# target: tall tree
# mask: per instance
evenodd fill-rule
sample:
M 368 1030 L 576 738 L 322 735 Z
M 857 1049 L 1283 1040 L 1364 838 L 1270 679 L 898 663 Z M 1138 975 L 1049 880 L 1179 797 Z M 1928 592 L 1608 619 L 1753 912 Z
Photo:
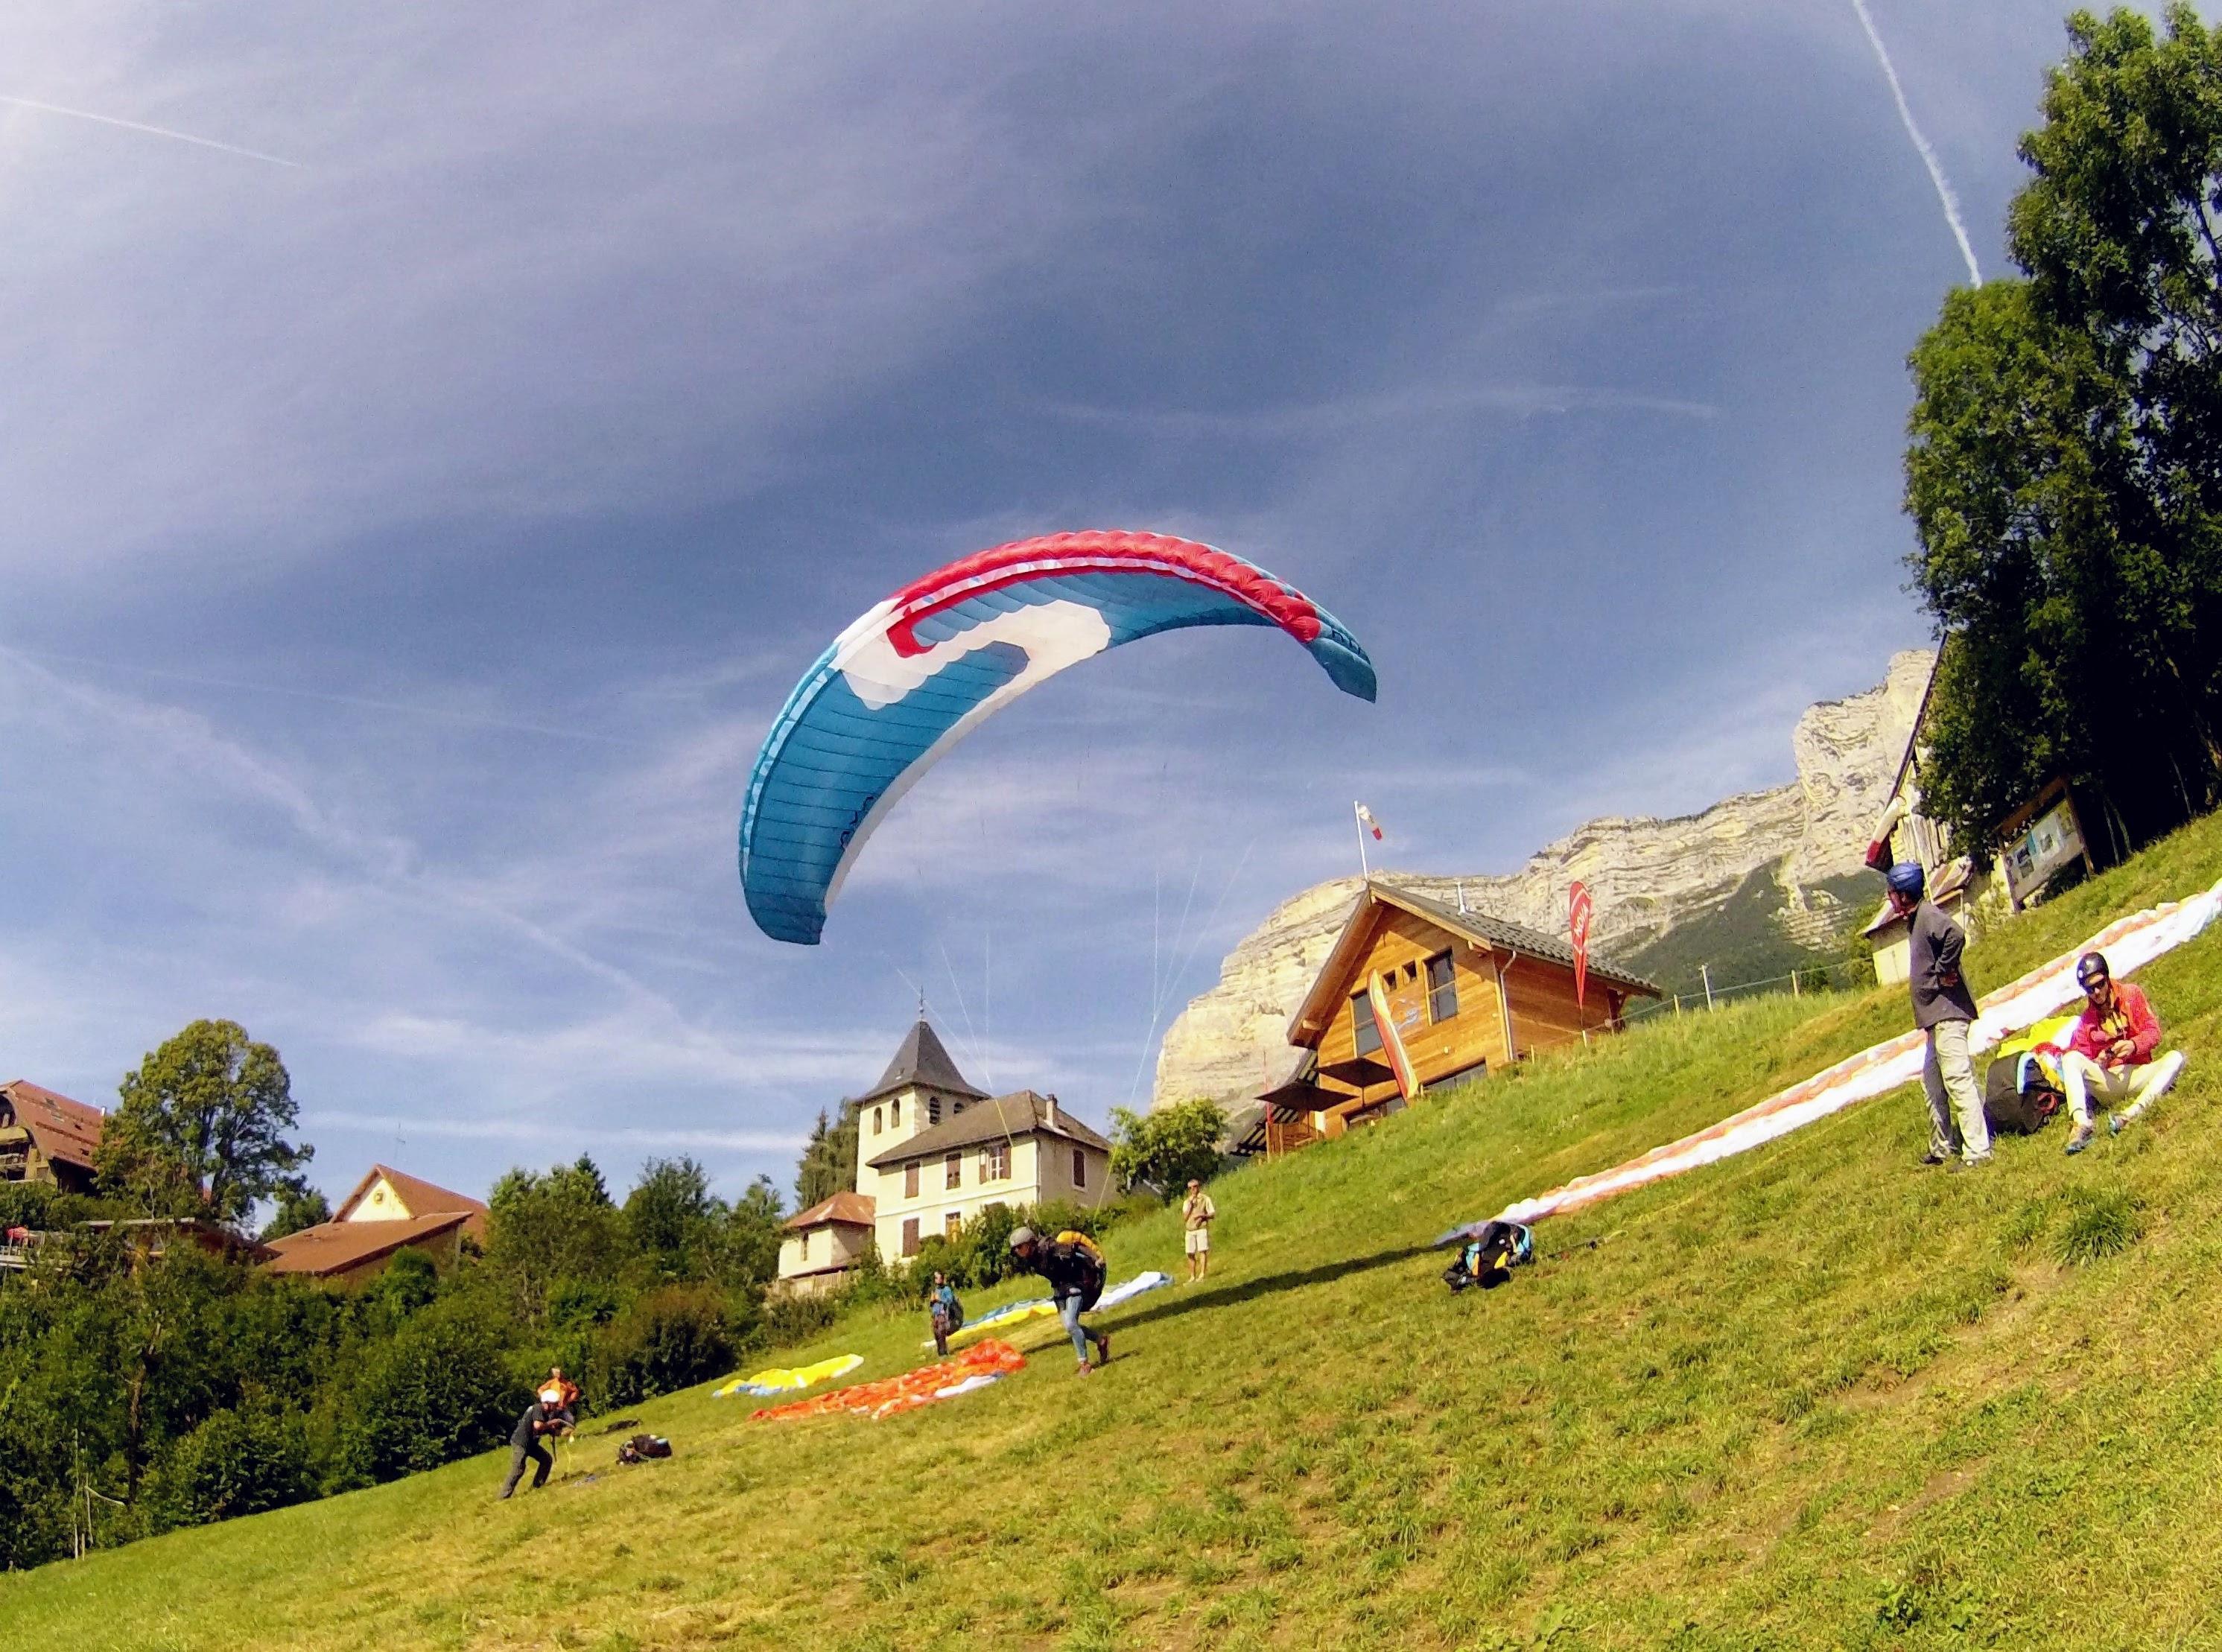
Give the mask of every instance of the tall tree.
M 273 1046 L 254 1041 L 234 1021 L 197 1020 L 148 1055 L 120 1086 L 121 1104 L 106 1122 L 95 1160 L 103 1184 L 154 1215 L 207 1215 L 229 1222 L 242 1218 L 257 1201 L 301 1186 L 298 1172 L 314 1150 L 284 1139 L 298 1121 L 286 1070 Z
M 798 1165 L 796 1191 L 798 1209 L 806 1209 L 841 1190 L 855 1190 L 860 1109 L 854 1102 L 844 1102 L 838 1122 L 830 1122 L 826 1114 L 821 1110 Z
M 712 1195 L 707 1171 L 690 1157 L 649 1160 L 622 1207 L 625 1227 L 635 1255 L 658 1283 L 698 1277 L 706 1266 L 715 1235 L 725 1218 L 725 1206 Z
M 1219 1170 L 1224 1158 L 1222 1141 L 1228 1126 L 1224 1110 L 1208 1099 L 1196 1099 L 1138 1114 L 1122 1107 L 1113 1109 L 1114 1143 L 1110 1170 L 1127 1189 L 1145 1189 L 1168 1202 L 1178 1195 L 1190 1179 L 1207 1180 Z
M 490 1195 L 489 1267 L 507 1282 L 521 1314 L 534 1324 L 547 1323 L 550 1300 L 562 1285 L 610 1286 L 620 1278 L 630 1257 L 626 1225 L 593 1159 L 582 1154 L 572 1165 L 557 1165 L 544 1174 L 514 1168 L 498 1181 Z

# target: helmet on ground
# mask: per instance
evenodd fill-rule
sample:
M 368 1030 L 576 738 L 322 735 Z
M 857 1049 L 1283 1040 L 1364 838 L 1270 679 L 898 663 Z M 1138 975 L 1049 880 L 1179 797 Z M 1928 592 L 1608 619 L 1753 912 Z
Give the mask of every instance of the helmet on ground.
M 1009 1248 L 1014 1252 L 1034 1242 L 1037 1237 L 1031 1227 L 1022 1226 L 1014 1228 L 1008 1237 Z
M 1918 862 L 1905 862 L 1892 866 L 1886 875 L 1886 884 L 1891 892 L 1918 897 L 1924 891 L 1925 887 L 1925 872 Z
M 2076 966 L 2076 978 L 2079 985 L 2087 991 L 2095 984 L 2102 983 L 2111 980 L 2111 972 L 2107 961 L 2102 953 L 2091 952 L 2081 956 Z

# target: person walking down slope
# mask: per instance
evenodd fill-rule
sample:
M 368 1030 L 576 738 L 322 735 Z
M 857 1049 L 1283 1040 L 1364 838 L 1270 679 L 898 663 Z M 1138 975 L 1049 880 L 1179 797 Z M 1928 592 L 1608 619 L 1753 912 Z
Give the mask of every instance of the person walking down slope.
M 1089 1375 L 1089 1343 L 1095 1344 L 1099 1364 L 1108 1364 L 1111 1355 L 1108 1335 L 1083 1327 L 1080 1316 L 1094 1306 L 1102 1294 L 1107 1270 L 1102 1253 L 1086 1235 L 1070 1231 L 1060 1233 L 1053 1241 L 1045 1241 L 1029 1228 L 1022 1226 L 1013 1230 L 1008 1241 L 1011 1251 L 1021 1267 L 1046 1279 L 1060 1317 L 1076 1352 L 1079 1375 Z
M 2112 1105 L 2125 1102 L 2130 1105 L 2108 1118 L 2110 1132 L 2117 1134 L 2167 1091 L 2182 1071 L 2187 1058 L 2178 1051 L 2154 1058 L 2162 1035 L 2161 1025 L 2142 989 L 2131 983 L 2115 983 L 2104 954 L 2093 952 L 2079 959 L 2076 976 L 2087 1001 L 2061 1061 L 2062 1086 L 2075 1121 L 2066 1153 L 2082 1153 L 2094 1134 L 2093 1093 Z
M 1928 1035 L 1923 1079 L 1932 1121 L 1930 1145 L 1924 1164 L 1943 1165 L 1957 1155 L 1968 1168 L 1989 1164 L 1992 1155 L 1991 1138 L 1968 1050 L 1969 1029 L 1977 1014 L 1975 1000 L 1960 967 L 1966 937 L 1961 927 L 1924 896 L 1926 875 L 1918 862 L 1895 864 L 1886 876 L 1892 910 L 1909 922 L 1909 985 L 1915 1024 Z
M 511 1436 L 512 1456 L 511 1467 L 499 1495 L 504 1501 L 512 1496 L 524 1473 L 528 1460 L 537 1465 L 530 1489 L 537 1490 L 543 1486 L 553 1467 L 553 1458 L 541 1442 L 542 1437 L 569 1426 L 569 1414 L 537 1398 L 520 1417 Z
M 963 1323 L 962 1310 L 953 1288 L 947 1280 L 945 1272 L 938 1271 L 933 1275 L 928 1303 L 931 1329 L 938 1356 L 945 1358 L 949 1354 L 948 1339 Z
M 1207 1275 L 1209 1263 L 1210 1224 L 1215 1218 L 1215 1206 L 1198 1178 L 1189 1180 L 1183 1208 L 1189 1283 L 1198 1282 Z

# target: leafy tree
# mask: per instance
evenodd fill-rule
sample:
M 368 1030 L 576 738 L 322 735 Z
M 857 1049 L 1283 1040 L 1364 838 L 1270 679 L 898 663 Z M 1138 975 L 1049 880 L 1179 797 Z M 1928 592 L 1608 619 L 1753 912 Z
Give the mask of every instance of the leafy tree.
M 315 1189 L 304 1186 L 283 1189 L 277 1194 L 274 1215 L 260 1232 L 260 1238 L 264 1243 L 330 1222 L 332 1213 L 323 1193 Z
M 437 1465 L 501 1442 L 529 1400 L 530 1385 L 508 1362 L 498 1328 L 466 1301 L 441 1303 L 412 1319 L 391 1339 L 370 1350 L 356 1376 L 342 1423 L 342 1478 L 356 1484 L 380 1481 Z
M 717 1376 L 731 1369 L 738 1349 L 730 1304 L 717 1289 L 700 1285 L 670 1285 L 647 1292 L 598 1336 L 588 1369 L 587 1391 L 598 1408 L 627 1404 Z
M 491 1216 L 486 1263 L 510 1287 L 518 1312 L 531 1324 L 549 1324 L 550 1302 L 559 1286 L 571 1285 L 615 1285 L 630 1259 L 625 1223 L 592 1159 L 583 1155 L 571 1165 L 559 1165 L 543 1174 L 512 1169 L 496 1184 L 489 1200 Z
M 855 1102 L 844 1102 L 838 1122 L 831 1122 L 821 1109 L 799 1164 L 796 1187 L 797 1209 L 806 1209 L 839 1191 L 854 1191 L 861 1110 Z
M 1222 1109 L 1208 1100 L 1197 1099 L 1139 1114 L 1120 1107 L 1113 1110 L 1114 1140 L 1110 1169 L 1126 1188 L 1145 1190 L 1168 1202 L 1178 1195 L 1189 1179 L 1207 1180 L 1220 1169 L 1227 1121 Z
M 2214 803 L 2222 782 L 2222 39 L 2179 4 L 2168 10 L 2164 38 L 2137 12 L 2072 16 L 2069 58 L 2049 76 L 2042 125 L 2020 147 L 2033 177 L 2011 208 L 2010 248 L 2030 280 L 1954 293 L 1911 359 L 1917 387 L 1906 502 L 1920 535 L 1915 579 L 1948 640 L 1932 714 L 1926 805 L 1980 853 L 2005 816 L 2056 773 L 2094 793 L 2101 818 L 2085 824 L 2125 849 Z
M 287 1073 L 273 1046 L 250 1040 L 244 1029 L 232 1021 L 198 1020 L 149 1054 L 122 1083 L 120 1107 L 108 1119 L 95 1161 L 102 1183 L 154 1215 L 207 1215 L 229 1222 L 242 1219 L 257 1201 L 299 1186 L 298 1173 L 314 1151 L 283 1139 L 298 1120 Z
M 690 1157 L 649 1161 L 623 1206 L 625 1230 L 636 1257 L 654 1279 L 668 1282 L 696 1276 L 726 1213 L 722 1203 L 712 1195 L 707 1171 Z
M 745 1289 L 758 1288 L 776 1277 L 779 1250 L 786 1234 L 781 1196 L 768 1177 L 759 1176 L 725 1213 L 725 1225 L 718 1238 L 711 1274 L 730 1286 Z

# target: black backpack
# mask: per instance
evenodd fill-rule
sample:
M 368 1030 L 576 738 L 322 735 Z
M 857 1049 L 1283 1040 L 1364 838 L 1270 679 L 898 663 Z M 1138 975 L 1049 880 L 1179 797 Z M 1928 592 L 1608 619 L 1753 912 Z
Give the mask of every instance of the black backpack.
M 673 1451 L 668 1439 L 643 1433 L 637 1435 L 618 1448 L 618 1460 L 624 1464 L 635 1464 L 647 1460 L 670 1458 Z
M 2037 1061 L 2017 1056 L 1993 1060 L 1986 1071 L 1984 1110 L 1992 1134 L 2027 1135 L 2037 1133 L 2064 1106 L 2064 1097 Z

